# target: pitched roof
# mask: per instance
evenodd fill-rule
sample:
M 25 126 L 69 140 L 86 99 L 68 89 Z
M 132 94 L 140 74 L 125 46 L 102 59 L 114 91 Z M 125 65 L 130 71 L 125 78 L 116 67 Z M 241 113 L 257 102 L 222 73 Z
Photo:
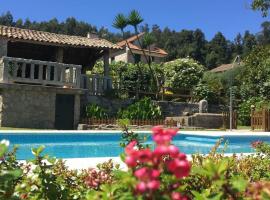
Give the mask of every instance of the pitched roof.
M 79 47 L 97 48 L 116 49 L 121 49 L 119 46 L 112 43 L 104 39 L 96 38 L 91 38 L 75 36 L 66 35 L 40 31 L 33 30 L 27 29 L 23 29 L 15 27 L 5 26 L 0 25 L 0 37 L 5 37 L 12 40 L 27 41 L 43 43 L 48 43 L 54 45 L 61 45 Z
M 136 45 L 133 44 L 133 42 L 137 40 L 137 37 L 141 38 L 145 33 L 143 32 L 139 34 L 138 33 L 138 37 L 137 35 L 131 37 L 126 40 L 124 40 L 120 42 L 117 43 L 118 46 L 122 47 L 122 48 L 126 46 L 126 43 L 127 41 L 130 48 L 135 50 L 142 51 L 142 49 Z M 150 53 L 155 53 L 160 54 L 164 56 L 166 56 L 169 54 L 166 51 L 157 47 L 153 47 L 155 48 L 151 50 Z M 143 49 L 147 52 L 149 52 L 149 50 L 145 49 Z
M 233 68 L 233 65 L 231 64 L 224 64 L 220 65 L 220 66 L 215 68 L 209 71 L 217 73 L 220 72 L 224 72 L 229 70 Z
M 139 37 L 139 38 L 143 36 L 145 33 L 143 32 L 139 34 L 137 35 L 139 36 L 135 35 L 127 39 L 127 42 L 130 43 L 131 43 L 137 40 L 137 37 Z M 117 43 L 117 45 L 121 47 L 124 47 L 126 44 L 126 40 L 124 40 Z

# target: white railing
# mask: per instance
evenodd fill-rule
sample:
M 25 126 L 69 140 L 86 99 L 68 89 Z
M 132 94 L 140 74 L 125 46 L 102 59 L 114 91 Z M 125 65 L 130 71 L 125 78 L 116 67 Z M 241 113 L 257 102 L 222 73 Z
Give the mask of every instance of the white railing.
M 93 95 L 104 95 L 105 92 L 111 89 L 112 89 L 112 81 L 111 77 L 99 75 L 100 74 L 95 74 L 93 75 L 89 75 L 91 76 L 85 75 L 81 75 L 82 80 L 81 81 L 81 88 L 88 89 L 90 94 Z
M 42 61 L 27 59 L 8 57 L 2 57 L 0 61 L 0 81 L 6 83 L 19 83 L 36 84 L 54 86 L 74 88 L 80 88 L 81 65 L 66 64 L 46 61 Z

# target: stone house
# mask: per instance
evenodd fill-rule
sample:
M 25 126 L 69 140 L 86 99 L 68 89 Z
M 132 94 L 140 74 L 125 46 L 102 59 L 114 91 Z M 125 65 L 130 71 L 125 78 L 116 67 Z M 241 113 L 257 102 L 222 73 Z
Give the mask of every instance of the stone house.
M 75 129 L 80 119 L 80 108 L 81 100 L 90 87 L 95 94 L 101 90 L 105 90 L 111 87 L 111 80 L 109 76 L 109 56 L 113 51 L 120 50 L 120 47 L 108 41 L 88 35 L 88 37 L 71 36 L 46 32 L 4 26 L 0 26 L 0 126 L 11 127 L 36 128 L 53 129 Z M 104 75 L 89 80 L 84 74 L 87 70 L 91 70 L 97 60 L 102 58 L 104 61 Z
M 147 63 L 147 61 L 140 46 L 138 39 L 138 37 L 142 45 L 142 40 L 145 33 L 141 33 L 138 35 L 136 35 L 127 39 L 127 43 L 125 40 L 117 43 L 117 45 L 123 48 L 110 54 L 110 62 L 114 62 L 113 61 L 117 62 L 121 61 L 127 63 L 136 63 L 140 62 Z M 150 46 L 150 51 L 148 47 L 144 49 L 146 56 L 151 59 L 152 62 L 158 63 L 162 62 L 164 58 L 168 55 L 166 51 L 155 46 L 157 45 L 154 44 Z M 134 54 L 134 58 L 133 56 L 132 54 Z

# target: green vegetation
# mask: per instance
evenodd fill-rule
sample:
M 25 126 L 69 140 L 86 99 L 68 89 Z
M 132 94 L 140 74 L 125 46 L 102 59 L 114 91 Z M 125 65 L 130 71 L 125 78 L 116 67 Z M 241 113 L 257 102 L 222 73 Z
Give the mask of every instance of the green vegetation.
M 103 108 L 97 105 L 94 104 L 90 104 L 86 106 L 86 117 L 90 118 L 99 119 L 104 119 L 108 118 L 108 115 L 107 111 Z
M 224 153 L 227 148 L 221 149 L 220 146 L 223 141 L 221 140 L 216 144 L 208 155 L 194 154 L 190 162 L 186 160 L 186 155 L 178 150 L 171 142 L 172 137 L 174 136 L 177 130 L 164 130 L 157 126 L 153 130 L 153 139 L 156 143 L 154 150 L 147 149 L 150 148 L 137 141 L 138 137 L 126 129 L 124 129 L 123 136 L 121 143 L 125 148 L 125 152 L 121 157 L 128 167 L 128 171 L 123 171 L 110 160 L 107 162 L 98 164 L 96 169 L 91 169 L 79 171 L 68 169 L 64 162 L 43 154 L 44 146 L 31 150 L 35 158 L 24 164 L 17 163 L 16 156 L 17 146 L 12 151 L 8 151 L 8 141 L 2 141 L 0 144 L 0 199 L 7 200 L 20 200 L 25 199 L 34 200 L 39 199 L 50 200 L 61 199 L 65 200 L 74 199 L 98 200 L 117 199 L 128 199 L 132 200 L 139 199 L 143 200 L 152 199 L 171 199 L 175 200 L 188 198 L 198 200 L 203 199 L 208 200 L 215 199 L 219 200 L 226 199 L 256 199 L 261 200 L 270 198 L 270 193 L 269 189 L 270 183 L 270 145 L 259 141 L 253 142 L 252 146 L 258 152 L 252 155 L 238 157 L 236 156 L 227 157 Z M 134 148 L 139 144 L 141 148 Z M 123 125 L 127 122 L 121 122 Z
M 177 60 L 169 62 L 164 65 L 165 81 L 165 86 L 172 88 L 175 90 L 185 88 L 191 88 L 197 85 L 202 77 L 203 76 L 204 68 L 202 65 L 198 64 L 195 60 L 191 59 L 177 59 Z
M 118 118 L 121 119 L 138 119 L 142 120 L 159 119 L 162 117 L 162 114 L 159 106 L 155 105 L 156 104 L 152 102 L 150 98 L 144 98 L 122 110 L 121 109 L 118 113 Z
M 146 24 L 137 27 L 138 31 L 151 33 L 157 46 L 166 50 L 169 54 L 166 59 L 169 61 L 180 58 L 190 57 L 204 65 L 209 69 L 212 69 L 220 64 L 233 62 L 231 61 L 238 54 L 244 57 L 249 54 L 253 47 L 258 44 L 262 45 L 269 44 L 269 22 L 267 22 L 262 24 L 262 30 L 257 34 L 253 34 L 247 31 L 242 35 L 240 34 L 236 35 L 233 41 L 226 39 L 223 34 L 219 32 L 209 41 L 206 40 L 204 34 L 200 29 L 192 30 L 184 30 L 178 31 L 172 30 L 167 27 L 162 29 L 156 24 L 150 27 Z M 116 43 L 124 38 L 128 38 L 134 34 L 129 31 L 125 31 L 124 34 L 120 33 L 112 33 L 106 28 L 102 27 L 99 29 L 95 26 L 85 22 L 79 21 L 72 17 L 67 18 L 65 21 L 61 22 L 55 18 L 48 21 L 37 22 L 26 19 L 18 19 L 15 21 L 11 13 L 8 12 L 0 16 L 0 24 L 5 25 L 51 32 L 71 35 L 86 36 L 88 32 L 96 32 L 101 37 Z M 256 9 L 267 11 L 269 7 L 269 0 L 255 0 L 252 6 Z M 121 26 L 126 25 L 126 16 L 121 15 L 123 22 Z

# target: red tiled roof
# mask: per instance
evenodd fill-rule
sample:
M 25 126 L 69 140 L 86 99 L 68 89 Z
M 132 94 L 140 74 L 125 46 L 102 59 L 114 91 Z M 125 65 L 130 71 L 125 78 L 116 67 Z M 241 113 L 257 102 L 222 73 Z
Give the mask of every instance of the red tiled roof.
M 130 43 L 131 43 L 137 40 L 137 35 L 135 35 L 127 39 L 127 42 Z M 124 40 L 117 43 L 117 45 L 121 47 L 124 47 L 126 44 L 126 40 Z M 139 34 L 138 35 L 139 38 L 143 36 L 145 33 L 143 32 Z
M 136 35 L 134 36 L 133 36 L 127 39 L 128 44 L 130 48 L 136 50 L 141 51 L 143 50 L 139 47 L 133 44 L 133 42 L 137 40 L 137 35 Z M 157 47 L 155 47 L 155 48 L 151 50 L 150 53 L 155 53 L 160 54 L 166 56 L 169 54 L 164 50 Z M 122 48 L 126 46 L 126 40 L 124 40 L 122 41 L 117 43 L 118 46 L 122 47 Z M 138 35 L 139 38 L 143 36 L 145 34 L 144 32 L 139 34 Z M 145 49 L 146 52 L 150 52 L 148 51 L 150 50 Z
M 5 37 L 12 40 L 17 40 L 28 41 L 44 43 L 48 43 L 56 45 L 62 45 L 80 47 L 98 48 L 115 49 L 121 49 L 119 46 L 112 43 L 104 39 L 96 38 L 91 38 L 75 36 L 66 35 L 40 31 L 33 30 L 27 29 L 23 29 L 14 27 L 4 26 L 0 25 L 0 37 Z

